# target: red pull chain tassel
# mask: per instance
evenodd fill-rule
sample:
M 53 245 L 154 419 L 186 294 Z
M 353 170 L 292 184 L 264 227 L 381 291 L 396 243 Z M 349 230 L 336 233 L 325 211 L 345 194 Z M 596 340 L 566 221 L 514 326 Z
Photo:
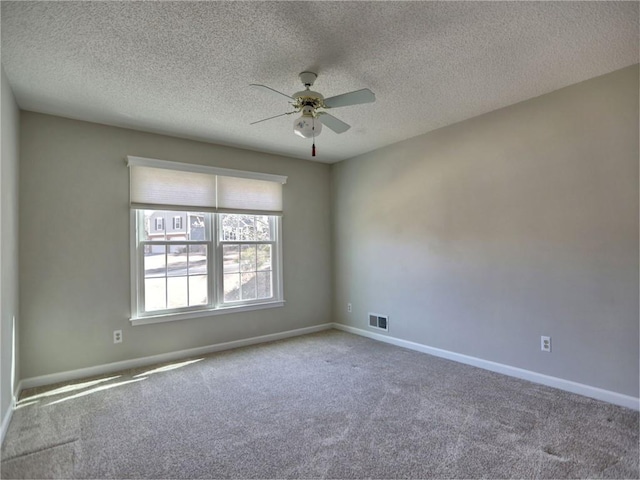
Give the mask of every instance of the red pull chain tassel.
M 312 148 L 312 156 L 315 157 L 316 155 L 316 150 L 315 143 L 313 143 Z

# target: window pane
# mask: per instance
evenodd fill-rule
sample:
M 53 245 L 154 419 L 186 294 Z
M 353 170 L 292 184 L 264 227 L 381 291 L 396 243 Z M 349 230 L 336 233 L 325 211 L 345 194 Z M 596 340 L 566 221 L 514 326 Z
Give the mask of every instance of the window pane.
M 207 245 L 189 245 L 188 275 L 199 275 L 208 273 L 207 266 Z
M 273 296 L 272 292 L 271 271 L 261 271 L 256 273 L 257 294 L 257 298 L 263 299 L 264 298 L 270 298 Z
M 272 270 L 271 245 L 267 244 L 257 245 L 257 270 Z
M 143 227 L 143 238 L 145 241 L 160 240 L 165 240 L 165 212 L 152 210 L 144 210 L 143 214 L 144 218 Z
M 224 273 L 235 273 L 239 272 L 239 245 L 235 244 L 228 244 L 223 246 L 223 265 Z
M 242 279 L 241 294 L 241 300 L 252 300 L 256 298 L 256 282 L 255 273 L 253 272 L 251 273 L 245 273 L 241 274 Z
M 144 210 L 143 214 L 144 218 L 143 226 L 144 230 L 143 236 L 143 240 L 148 241 L 161 241 L 208 240 L 205 225 L 205 213 L 201 212 L 184 212 L 153 210 Z
M 204 305 L 208 304 L 208 294 L 207 275 L 196 275 L 189 277 L 189 306 L 200 305 Z
M 235 241 L 239 240 L 238 235 L 238 215 L 221 214 L 221 237 L 223 241 Z
M 250 241 L 255 240 L 256 233 L 255 230 L 255 217 L 251 215 L 239 215 L 238 218 L 239 235 L 239 239 L 243 241 Z
M 271 224 L 268 216 L 255 216 L 256 236 L 255 240 L 260 241 L 269 240 L 273 239 L 272 235 Z
M 165 245 L 146 245 L 144 249 L 144 270 L 145 278 L 158 277 L 164 277 L 166 273 L 166 268 Z
M 171 277 L 167 278 L 167 307 L 168 309 L 187 307 L 188 305 L 188 289 L 187 276 L 181 276 L 179 277 Z
M 188 261 L 187 252 L 187 245 L 182 244 L 168 246 L 169 252 L 167 256 L 167 276 L 179 276 L 187 274 Z
M 151 278 L 145 279 L 145 311 L 151 311 L 162 310 L 166 309 L 166 278 L 162 277 L 163 278 Z
M 240 278 L 240 274 L 236 273 L 231 274 L 224 274 L 223 285 L 224 297 L 224 302 L 235 301 L 240 300 L 239 292 Z
M 208 240 L 209 237 L 206 231 L 205 220 L 205 213 L 201 212 L 188 212 L 186 217 L 187 233 L 187 239 L 193 241 L 199 241 Z
M 246 272 L 251 271 L 255 271 L 256 269 L 257 252 L 256 245 L 241 245 L 240 262 L 240 267 L 241 271 Z
M 221 214 L 221 239 L 224 241 L 251 241 L 272 240 L 272 235 L 271 224 L 269 220 L 269 216 L 265 216 L 228 214 Z

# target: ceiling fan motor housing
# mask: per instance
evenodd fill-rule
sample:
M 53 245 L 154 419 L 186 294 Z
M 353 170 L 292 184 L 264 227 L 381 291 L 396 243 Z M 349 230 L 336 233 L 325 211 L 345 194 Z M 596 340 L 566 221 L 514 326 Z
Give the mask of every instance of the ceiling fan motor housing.
M 324 107 L 324 96 L 318 92 L 310 90 L 310 89 L 317 77 L 317 74 L 310 72 L 303 72 L 298 75 L 304 86 L 305 84 L 306 89 L 295 93 L 291 96 L 297 101 L 293 106 L 299 109 L 303 109 L 308 106 L 315 109 Z
M 313 91 L 308 89 L 306 90 L 300 91 L 293 94 L 292 97 L 296 99 L 301 99 L 299 98 L 306 99 L 315 100 L 315 99 L 319 100 L 323 100 L 324 96 L 318 92 Z
M 303 91 L 297 92 L 292 96 L 295 100 L 293 107 L 297 109 L 298 111 L 303 110 L 308 107 L 314 110 L 321 108 L 324 108 L 324 97 L 320 93 L 309 90 L 305 90 Z

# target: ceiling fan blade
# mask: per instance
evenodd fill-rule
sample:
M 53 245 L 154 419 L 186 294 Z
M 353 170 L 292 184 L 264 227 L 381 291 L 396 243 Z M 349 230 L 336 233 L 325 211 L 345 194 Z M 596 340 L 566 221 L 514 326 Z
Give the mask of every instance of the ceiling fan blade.
M 293 98 L 288 95 L 287 95 L 272 88 L 264 85 L 256 84 L 250 84 L 249 86 L 263 90 L 266 90 L 272 93 L 278 94 L 283 96 L 289 99 L 293 100 Z
M 262 119 L 254 122 L 251 122 L 250 125 L 256 124 L 262 122 L 272 119 L 280 117 L 285 115 L 289 115 L 297 112 L 285 112 L 285 113 Z
M 375 102 L 375 95 L 370 89 L 363 89 L 343 94 L 331 97 L 324 100 L 325 107 L 332 108 L 354 105 Z
M 317 118 L 324 125 L 336 133 L 340 134 L 345 132 L 351 127 L 348 124 L 325 112 L 320 112 Z

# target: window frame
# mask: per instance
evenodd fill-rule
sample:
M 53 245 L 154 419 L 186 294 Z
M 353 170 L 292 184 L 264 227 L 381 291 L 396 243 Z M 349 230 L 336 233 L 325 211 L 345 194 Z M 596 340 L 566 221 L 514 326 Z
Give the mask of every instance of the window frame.
M 139 209 L 130 207 L 131 297 L 131 314 L 130 321 L 134 326 L 195 318 L 284 306 L 283 291 L 282 247 L 282 216 L 257 212 L 255 215 L 268 215 L 274 238 L 269 241 L 250 241 L 246 242 L 230 241 L 222 241 L 219 232 L 222 212 L 205 212 L 205 228 L 209 238 L 203 241 L 175 240 L 148 241 L 142 238 L 141 228 L 144 224 L 144 210 L 155 210 L 151 208 Z M 145 312 L 144 267 L 144 246 L 152 243 L 170 245 L 206 244 L 208 252 L 207 258 L 208 304 Z M 226 243 L 272 244 L 272 298 L 224 303 L 222 246 Z M 187 214 L 195 210 L 175 210 Z M 238 211 L 239 215 L 248 213 Z M 163 211 L 160 206 L 156 211 Z

